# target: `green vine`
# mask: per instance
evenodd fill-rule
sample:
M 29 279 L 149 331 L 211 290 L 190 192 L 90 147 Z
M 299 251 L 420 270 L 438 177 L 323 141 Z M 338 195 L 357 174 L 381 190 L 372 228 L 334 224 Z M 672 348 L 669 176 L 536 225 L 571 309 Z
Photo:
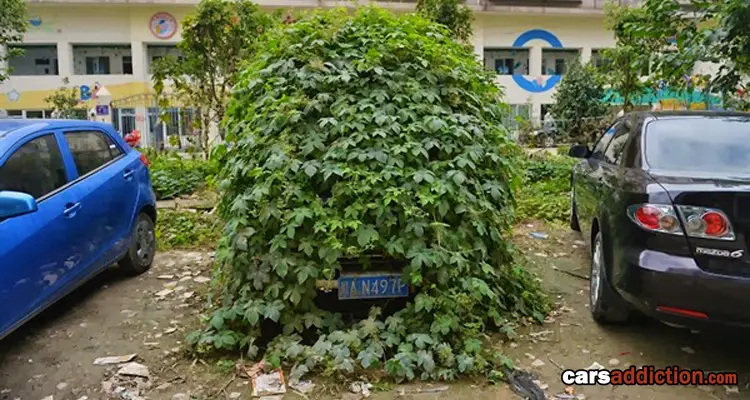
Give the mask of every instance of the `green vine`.
M 268 34 L 256 60 L 242 73 L 229 106 L 226 123 L 230 145 L 213 154 L 223 160 L 221 214 L 228 222 L 217 252 L 216 282 L 219 294 L 204 330 L 192 334 L 188 340 L 200 350 L 245 350 L 250 357 L 262 356 L 272 364 L 292 366 L 292 378 L 313 372 L 352 374 L 381 367 L 396 380 L 429 379 L 453 380 L 458 374 L 486 373 L 495 378 L 509 361 L 485 343 L 492 331 L 511 335 L 519 317 L 542 321 L 550 305 L 532 276 L 516 263 L 508 237 L 513 218 L 512 186 L 519 181 L 512 167 L 519 151 L 502 125 L 504 106 L 492 77 L 465 47 L 452 39 L 446 28 L 414 15 L 398 16 L 371 6 L 349 15 L 346 10 L 318 11 Z M 404 308 L 387 317 L 375 306 L 367 319 L 347 325 L 341 315 L 318 307 L 316 280 L 335 280 L 345 258 L 359 260 L 367 270 L 371 254 L 405 264 L 402 275 L 416 293 Z

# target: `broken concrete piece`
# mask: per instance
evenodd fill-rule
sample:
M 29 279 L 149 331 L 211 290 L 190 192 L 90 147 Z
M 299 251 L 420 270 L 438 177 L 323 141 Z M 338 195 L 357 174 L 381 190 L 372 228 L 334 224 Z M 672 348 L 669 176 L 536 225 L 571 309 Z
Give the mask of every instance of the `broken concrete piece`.
M 170 280 L 174 279 L 174 275 L 161 275 L 157 277 L 157 279 L 164 280 Z
M 165 297 L 175 291 L 171 289 L 165 289 L 160 291 L 155 294 L 158 297 Z
M 306 381 L 300 381 L 292 383 L 290 381 L 289 387 L 303 394 L 305 394 L 313 390 L 315 386 L 313 382 L 309 380 L 304 380 Z
M 150 375 L 147 366 L 134 362 L 129 362 L 129 363 L 122 365 L 120 369 L 117 371 L 117 375 L 141 377 L 149 379 Z
M 362 381 L 356 381 L 351 384 L 350 388 L 350 392 L 357 394 L 361 394 L 364 397 L 369 397 L 371 393 L 370 390 L 372 388 L 372 384 Z
M 590 366 L 585 369 L 590 370 L 601 370 L 605 369 L 605 367 L 597 362 L 593 362 Z
M 542 360 L 538 359 L 535 359 L 531 364 L 531 366 L 536 367 L 540 367 L 545 365 L 545 364 Z
M 94 361 L 93 365 L 102 365 L 119 364 L 126 363 L 131 361 L 135 358 L 137 354 L 133 352 L 133 354 L 124 355 L 120 356 L 110 356 L 98 358 Z
M 200 284 L 206 283 L 210 281 L 211 279 L 207 277 L 202 276 L 198 276 L 194 278 L 193 277 L 193 281 Z

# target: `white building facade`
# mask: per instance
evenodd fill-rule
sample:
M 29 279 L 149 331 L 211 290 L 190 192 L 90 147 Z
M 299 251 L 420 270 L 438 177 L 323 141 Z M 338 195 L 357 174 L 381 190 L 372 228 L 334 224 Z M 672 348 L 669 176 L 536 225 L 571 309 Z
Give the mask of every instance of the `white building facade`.
M 25 55 L 10 60 L 11 78 L 0 85 L 0 109 L 6 109 L 10 115 L 31 118 L 49 118 L 51 111 L 44 99 L 63 85 L 79 87 L 81 101 L 89 108 L 97 105 L 97 92 L 105 87 L 117 108 L 113 118 L 114 125 L 124 133 L 138 128 L 141 132 L 152 132 L 156 129 L 184 131 L 191 117 L 190 110 L 175 110 L 176 120 L 164 128 L 157 127 L 155 104 L 144 101 L 152 91 L 150 68 L 152 61 L 168 54 L 179 54 L 176 47 L 181 37 L 180 21 L 194 10 L 197 0 L 61 0 L 43 1 L 31 0 L 29 4 L 30 28 L 19 47 L 25 49 Z M 517 113 L 538 119 L 542 114 L 544 105 L 551 103 L 557 86 L 572 59 L 578 57 L 584 61 L 597 60 L 600 50 L 614 45 L 612 34 L 605 29 L 603 9 L 606 0 L 468 0 L 467 4 L 475 11 L 474 46 L 477 55 L 489 69 L 498 72 L 497 81 L 504 89 L 506 100 Z M 263 9 L 351 6 L 351 3 L 319 0 L 257 0 Z M 380 2 L 381 6 L 399 11 L 409 11 L 415 3 Z

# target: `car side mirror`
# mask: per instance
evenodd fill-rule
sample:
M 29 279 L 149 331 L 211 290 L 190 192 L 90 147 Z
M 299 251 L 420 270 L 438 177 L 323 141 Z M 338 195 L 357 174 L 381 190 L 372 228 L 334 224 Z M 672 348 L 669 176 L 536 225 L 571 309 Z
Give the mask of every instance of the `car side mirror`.
M 0 191 L 0 220 L 8 218 L 20 216 L 34 212 L 38 209 L 37 204 L 33 196 L 25 193 L 10 191 Z
M 587 146 L 578 144 L 579 145 L 573 145 L 569 150 L 568 154 L 570 157 L 577 158 L 586 158 L 588 157 L 590 152 Z

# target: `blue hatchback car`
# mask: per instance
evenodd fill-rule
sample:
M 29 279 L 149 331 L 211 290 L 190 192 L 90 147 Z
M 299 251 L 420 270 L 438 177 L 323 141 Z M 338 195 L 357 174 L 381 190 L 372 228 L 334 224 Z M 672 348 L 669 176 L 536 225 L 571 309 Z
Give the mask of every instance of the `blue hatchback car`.
M 116 262 L 129 274 L 138 274 L 150 269 L 155 253 L 155 238 L 156 204 L 146 157 L 131 148 L 110 125 L 86 121 L 64 120 L 24 120 L 0 118 L 0 339 L 101 271 Z

